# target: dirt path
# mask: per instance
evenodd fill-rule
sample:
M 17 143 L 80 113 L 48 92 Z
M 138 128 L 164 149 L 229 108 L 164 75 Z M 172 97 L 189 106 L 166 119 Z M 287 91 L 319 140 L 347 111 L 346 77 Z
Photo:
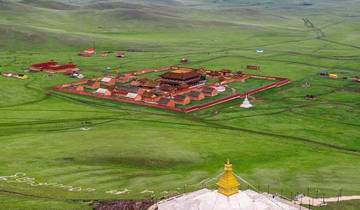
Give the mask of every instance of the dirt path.
M 344 196 L 338 197 L 320 198 L 314 198 L 305 196 L 296 201 L 293 201 L 297 204 L 304 205 L 318 206 L 322 206 L 327 204 L 325 203 L 330 203 L 342 201 L 359 200 L 360 200 L 360 195 L 355 195 L 353 196 Z

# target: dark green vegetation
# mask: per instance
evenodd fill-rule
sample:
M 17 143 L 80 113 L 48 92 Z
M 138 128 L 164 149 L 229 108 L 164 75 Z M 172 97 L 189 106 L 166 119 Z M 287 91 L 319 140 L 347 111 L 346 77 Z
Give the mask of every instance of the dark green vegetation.
M 41 182 L 53 182 L 86 188 L 96 188 L 96 192 L 70 192 L 64 189 L 46 186 L 32 186 L 22 183 L 0 181 L 0 209 L 87 209 L 87 201 L 96 200 L 151 197 L 141 193 L 145 189 L 154 191 L 159 198 L 163 191 L 187 190 L 193 190 L 202 179 L 216 176 L 221 170 L 224 161 L 229 157 L 240 175 L 265 192 L 270 184 L 270 192 L 279 192 L 289 197 L 296 192 L 310 192 L 314 197 L 316 188 L 327 196 L 336 196 L 340 188 L 343 195 L 360 194 L 360 121 L 360 86 L 348 80 L 320 78 L 317 74 L 323 69 L 349 77 L 360 74 L 359 5 L 355 0 L 338 1 L 320 0 L 312 6 L 302 6 L 300 1 L 231 1 L 159 1 L 146 3 L 78 1 L 53 2 L 32 0 L 19 2 L 0 0 L 0 60 L 1 70 L 21 71 L 30 64 L 54 58 L 62 62 L 73 61 L 80 66 L 87 77 L 102 75 L 106 66 L 126 71 L 178 64 L 180 58 L 189 57 L 191 67 L 241 70 L 248 64 L 261 65 L 262 74 L 291 78 L 293 83 L 280 89 L 267 91 L 256 96 L 255 108 L 249 111 L 238 108 L 240 101 L 234 101 L 206 110 L 189 114 L 182 114 L 53 92 L 46 94 L 50 86 L 74 81 L 62 75 L 50 77 L 42 73 L 29 75 L 30 79 L 25 81 L 0 77 L 0 176 L 23 172 Z M 127 57 L 121 60 L 114 57 L 79 58 L 75 53 L 94 44 L 98 51 L 107 50 L 127 50 Z M 130 189 L 129 194 L 113 195 L 104 193 L 109 190 L 119 190 Z M 355 209 L 359 202 L 346 202 L 344 209 Z M 311 102 L 303 98 L 307 94 L 317 95 L 317 99 Z M 258 47 L 265 48 L 265 54 L 255 54 Z M 302 87 L 306 80 L 312 85 L 307 88 Z M 90 131 L 81 131 L 81 127 L 91 127 Z M 304 24 L 303 18 L 311 21 Z

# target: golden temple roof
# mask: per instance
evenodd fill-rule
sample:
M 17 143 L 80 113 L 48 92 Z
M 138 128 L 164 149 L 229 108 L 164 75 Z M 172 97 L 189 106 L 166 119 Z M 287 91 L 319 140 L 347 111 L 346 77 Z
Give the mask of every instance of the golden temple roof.
M 218 192 L 226 196 L 230 196 L 235 194 L 239 192 L 240 184 L 237 180 L 233 173 L 232 169 L 232 165 L 229 160 L 228 160 L 224 168 L 224 173 L 220 178 L 216 184 L 218 187 Z

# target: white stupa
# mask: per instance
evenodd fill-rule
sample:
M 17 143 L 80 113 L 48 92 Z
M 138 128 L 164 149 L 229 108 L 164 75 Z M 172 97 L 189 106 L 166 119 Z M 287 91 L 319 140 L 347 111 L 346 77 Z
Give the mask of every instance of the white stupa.
M 228 161 L 225 165 L 225 170 L 222 176 L 217 183 L 218 190 L 203 189 L 193 192 L 174 197 L 161 201 L 149 209 L 150 210 L 154 209 L 163 210 L 300 210 L 298 209 L 309 210 L 291 202 L 273 195 L 265 193 L 259 193 L 251 190 L 239 191 L 240 184 L 232 173 L 232 164 Z
M 248 99 L 248 97 L 246 96 L 243 102 L 240 106 L 242 108 L 246 108 L 247 109 L 253 107 L 253 106 Z

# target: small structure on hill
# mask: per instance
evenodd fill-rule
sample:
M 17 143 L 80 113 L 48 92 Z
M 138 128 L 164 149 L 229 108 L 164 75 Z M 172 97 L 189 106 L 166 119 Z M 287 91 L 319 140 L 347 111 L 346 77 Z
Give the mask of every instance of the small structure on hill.
M 311 6 L 314 4 L 309 0 L 304 0 L 302 4 L 304 6 Z
M 253 107 L 253 106 L 248 99 L 248 97 L 246 96 L 243 102 L 240 106 L 241 108 L 245 108 L 248 109 Z
M 19 79 L 24 80 L 28 79 L 28 76 L 24 74 L 20 73 L 3 72 L 2 72 L 1 74 L 3 77 L 14 78 L 15 78 Z
M 125 52 L 118 51 L 117 53 L 116 51 L 116 57 L 120 58 L 124 58 L 125 56 Z
M 277 196 L 266 193 L 261 193 L 251 190 L 240 191 L 240 185 L 233 171 L 230 161 L 225 162 L 224 172 L 216 184 L 217 186 L 217 190 L 211 190 L 206 188 L 178 196 L 163 200 L 148 209 L 169 210 L 222 210 L 250 210 L 254 209 L 259 210 L 300 210 L 298 209 L 308 210 L 308 209 Z
M 305 99 L 308 100 L 315 100 L 316 98 L 316 96 L 308 94 L 308 95 L 305 96 Z
M 28 76 L 24 74 L 20 73 L 21 74 L 15 74 L 14 77 L 19 79 L 24 80 L 28 79 Z
M 319 74 L 320 76 L 327 77 L 329 76 L 329 72 L 326 70 L 322 70 Z
M 182 58 L 180 61 L 181 64 L 186 64 L 190 61 L 186 58 Z
M 246 69 L 251 70 L 260 70 L 261 69 L 260 66 L 254 65 L 248 65 L 247 64 Z
M 78 55 L 84 57 L 90 57 L 96 54 L 96 52 L 94 48 L 89 48 L 79 53 Z
M 257 48 L 256 51 L 258 53 L 264 53 L 264 49 L 260 48 Z
M 84 77 L 84 75 L 77 72 L 75 72 L 70 75 L 69 76 L 73 77 L 71 78 L 83 79 Z
M 3 72 L 0 74 L 4 77 L 13 77 L 13 73 L 7 72 Z
M 109 57 L 107 56 L 111 53 L 108 51 L 104 51 L 102 52 L 101 53 L 101 57 Z
M 329 76 L 328 74 L 329 78 L 334 79 L 338 79 L 338 75 L 336 74 L 329 74 Z
M 358 76 L 354 76 L 353 78 L 352 76 L 352 81 L 355 82 L 360 83 L 360 77 Z
M 302 85 L 303 88 L 307 88 L 311 87 L 311 85 L 309 81 L 305 81 Z

